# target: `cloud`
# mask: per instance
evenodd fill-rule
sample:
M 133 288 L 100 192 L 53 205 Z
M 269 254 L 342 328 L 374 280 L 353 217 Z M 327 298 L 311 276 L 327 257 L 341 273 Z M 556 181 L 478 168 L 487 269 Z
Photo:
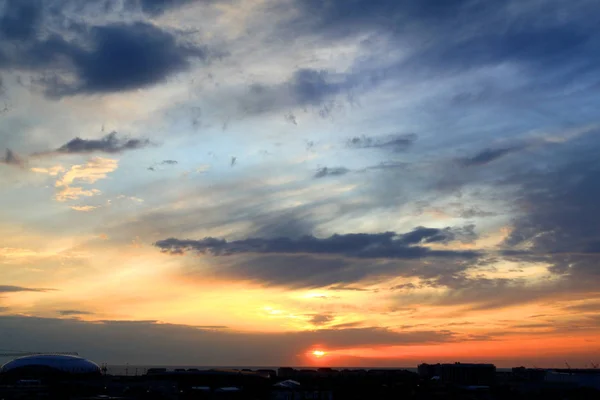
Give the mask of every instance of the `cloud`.
M 528 146 L 512 146 L 510 147 L 501 148 L 493 149 L 485 149 L 471 157 L 459 159 L 459 163 L 465 167 L 469 167 L 480 166 L 488 164 L 513 153 L 520 151 L 526 148 Z
M 405 162 L 395 161 L 385 161 L 375 165 L 369 166 L 362 171 L 376 170 L 380 170 L 384 171 L 387 170 L 406 169 L 409 165 L 409 164 Z
M 85 189 L 81 187 L 72 185 L 76 183 L 81 183 L 92 184 L 102 179 L 106 178 L 108 174 L 114 171 L 118 168 L 118 161 L 114 159 L 95 157 L 85 164 L 73 166 L 67 171 L 56 181 L 55 186 L 57 190 L 55 197 L 57 201 L 62 202 L 69 200 L 75 200 L 81 197 L 90 197 L 100 194 L 99 189 Z
M 325 314 L 316 314 L 311 316 L 310 320 L 309 320 L 312 324 L 317 326 L 326 324 L 332 321 L 334 318 L 333 316 Z
M 319 107 L 319 115 L 326 118 L 335 107 L 334 100 L 336 96 L 347 92 L 355 86 L 352 75 L 336 73 L 326 70 L 319 70 L 308 68 L 301 68 L 294 71 L 285 81 L 274 84 L 251 84 L 248 92 L 241 100 L 242 109 L 246 112 L 252 114 L 258 114 L 297 107 Z M 290 122 L 289 111 L 285 117 Z M 297 121 L 294 116 L 291 121 Z
M 3 13 L 0 17 L 0 37 L 4 37 L 7 40 L 19 40 L 30 39 L 35 35 L 37 26 L 39 25 L 42 19 L 42 4 L 40 0 L 8 0 L 4 7 Z
M 412 290 L 417 289 L 421 287 L 420 285 L 415 285 L 415 284 L 411 282 L 411 283 L 402 284 L 391 287 L 390 290 Z
M 6 150 L 5 154 L 3 158 L 0 158 L 0 164 L 6 164 L 4 165 L 14 166 L 22 168 L 26 165 L 26 160 L 22 158 L 10 149 L 6 149 Z
M 98 208 L 97 206 L 92 206 L 86 205 L 88 206 L 71 206 L 71 209 L 76 210 L 74 211 L 87 212 L 92 211 Z
M 88 311 L 74 310 L 61 310 L 57 313 L 63 316 L 69 316 L 88 315 L 93 315 L 94 313 Z
M 45 292 L 54 290 L 55 289 L 39 288 L 30 288 L 18 286 L 6 285 L 0 285 L 0 293 L 6 293 L 27 292 Z
M 317 171 L 314 176 L 315 179 L 324 178 L 330 176 L 341 176 L 346 174 L 350 172 L 350 170 L 344 167 L 322 167 L 317 170 Z
M 11 0 L 2 17 L 9 22 L 5 27 L 4 39 L 0 45 L 0 70 L 17 69 L 43 73 L 43 77 L 36 81 L 45 88 L 47 95 L 59 97 L 70 95 L 117 92 L 142 88 L 162 82 L 170 75 L 187 69 L 192 59 L 207 60 L 207 51 L 196 46 L 179 44 L 174 34 L 163 30 L 155 25 L 144 22 L 122 23 L 117 22 L 104 25 L 88 26 L 72 24 L 69 32 L 55 26 L 51 34 L 44 34 L 52 20 L 40 17 L 41 3 L 26 1 L 23 6 L 19 0 Z M 54 15 L 61 16 L 63 11 L 56 9 Z
M 356 149 L 386 149 L 397 152 L 404 151 L 414 144 L 417 139 L 417 134 L 397 134 L 382 138 L 378 137 L 357 136 L 352 138 L 347 141 L 347 146 Z
M 475 235 L 473 226 L 463 228 L 447 228 L 443 229 L 419 227 L 410 232 L 402 234 L 391 232 L 372 234 L 365 233 L 334 235 L 327 238 L 319 238 L 312 236 L 304 236 L 297 239 L 282 237 L 270 239 L 260 238 L 251 238 L 228 242 L 227 240 L 208 237 L 200 240 L 183 240 L 171 238 L 156 242 L 155 246 L 170 254 L 180 254 L 186 251 L 190 251 L 217 256 L 228 256 L 245 253 L 266 254 L 305 254 L 338 255 L 356 258 L 391 258 L 410 259 L 429 256 L 452 257 L 476 257 L 478 253 L 469 251 L 433 250 L 420 245 L 436 243 L 447 243 L 454 240 L 463 239 L 472 240 Z
M 117 132 L 113 132 L 99 139 L 82 139 L 78 137 L 71 140 L 57 149 L 49 153 L 40 153 L 43 154 L 86 154 L 98 152 L 112 154 L 125 152 L 124 151 L 140 149 L 150 145 L 150 141 L 147 139 L 135 139 L 119 138 Z
M 566 311 L 571 312 L 581 313 L 584 312 L 592 312 L 599 313 L 600 311 L 600 303 L 599 301 L 595 301 L 591 302 L 590 301 L 586 301 L 585 303 L 570 305 L 564 308 Z
M 600 224 L 600 216 L 597 211 L 596 200 L 600 194 L 600 165 L 592 151 L 598 151 L 598 145 L 584 140 L 563 151 L 563 161 L 547 171 L 532 171 L 515 175 L 509 182 L 520 186 L 519 201 L 523 208 L 523 212 L 515 223 L 506 244 L 513 250 L 505 253 L 506 257 L 528 262 L 547 263 L 551 265 L 550 272 L 572 279 L 584 288 L 587 283 L 597 282 L 600 278 L 597 267 L 597 261 L 600 254 L 600 236 L 594 227 Z M 552 158 L 561 157 L 560 153 L 554 153 Z
M 598 8 L 592 1 L 579 2 L 575 8 L 559 0 L 550 0 L 549 5 L 543 7 L 535 1 L 508 1 L 501 4 L 462 0 L 444 2 L 413 0 L 400 1 L 388 0 L 357 0 L 350 3 L 343 0 L 293 0 L 296 12 L 278 25 L 278 36 L 292 39 L 305 35 L 323 43 L 344 45 L 350 40 L 361 41 L 364 57 L 357 57 L 351 69 L 355 86 L 361 87 L 360 94 L 391 81 L 404 88 L 416 78 L 422 83 L 430 81 L 438 83 L 445 78 L 484 69 L 488 71 L 500 68 L 515 68 L 525 80 L 513 80 L 514 85 L 485 94 L 487 99 L 499 92 L 509 93 L 517 86 L 524 90 L 507 96 L 507 103 L 515 104 L 515 100 L 530 110 L 537 103 L 528 97 L 531 93 L 545 91 L 551 87 L 561 89 L 579 79 L 582 86 L 596 85 L 592 73 L 600 66 L 597 48 L 595 23 L 592 17 Z M 490 26 L 502 26 L 506 29 L 491 29 Z M 522 25 L 524 20 L 536 22 Z M 438 113 L 431 118 L 440 118 Z
M 330 326 L 330 329 L 340 329 L 355 328 L 363 324 L 363 322 L 358 321 L 356 322 L 352 322 L 337 324 Z
M 423 228 L 404 234 L 390 232 L 378 234 L 350 234 L 319 238 L 313 236 L 257 238 L 230 241 L 214 238 L 207 238 L 200 240 L 181 240 L 173 238 L 159 241 L 154 244 L 163 252 L 174 256 L 191 252 L 221 258 L 217 260 L 206 259 L 212 274 L 225 279 L 245 280 L 268 286 L 281 286 L 291 289 L 314 288 L 326 288 L 330 290 L 363 290 L 352 283 L 372 284 L 386 280 L 393 276 L 418 277 L 432 280 L 457 274 L 473 266 L 480 255 L 477 251 L 430 249 L 429 244 L 440 244 L 455 240 L 469 240 L 469 229 L 430 229 Z M 183 260 L 187 275 L 200 276 L 206 272 L 206 264 L 190 257 Z
M 369 291 L 369 289 L 351 286 L 337 285 L 332 286 L 327 288 L 328 290 L 337 291 L 358 291 L 360 292 L 365 291 Z
M 56 176 L 61 173 L 65 172 L 65 170 L 63 166 L 59 165 L 51 167 L 48 168 L 36 167 L 29 169 L 33 172 L 37 173 L 46 174 L 50 176 Z

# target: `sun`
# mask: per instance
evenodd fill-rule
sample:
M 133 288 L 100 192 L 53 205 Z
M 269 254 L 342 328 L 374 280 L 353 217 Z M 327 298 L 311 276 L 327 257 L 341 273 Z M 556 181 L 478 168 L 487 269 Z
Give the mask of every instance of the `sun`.
M 326 355 L 326 352 L 321 350 L 314 350 L 312 353 L 315 357 L 320 358 L 321 358 Z

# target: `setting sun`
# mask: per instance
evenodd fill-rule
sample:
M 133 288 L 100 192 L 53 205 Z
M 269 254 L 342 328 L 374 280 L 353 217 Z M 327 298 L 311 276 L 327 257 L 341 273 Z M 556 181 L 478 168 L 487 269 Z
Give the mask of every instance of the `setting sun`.
M 311 353 L 315 356 L 315 357 L 320 358 L 324 356 L 325 356 L 326 352 L 321 350 L 316 350 Z

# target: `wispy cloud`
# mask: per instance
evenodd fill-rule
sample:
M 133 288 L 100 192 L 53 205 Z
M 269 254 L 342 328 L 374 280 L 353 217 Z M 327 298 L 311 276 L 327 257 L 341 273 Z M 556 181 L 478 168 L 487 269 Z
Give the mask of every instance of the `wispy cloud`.
M 350 170 L 344 167 L 322 167 L 317 170 L 317 171 L 314 176 L 316 179 L 323 178 L 330 176 L 340 176 L 348 174 Z
M 174 160 L 163 160 L 163 161 L 156 163 L 147 168 L 148 170 L 152 171 L 156 171 L 157 167 L 168 165 L 166 166 L 173 166 L 178 164 L 178 161 Z
M 0 293 L 7 293 L 28 292 L 46 292 L 54 290 L 55 289 L 41 288 L 32 288 L 19 286 L 5 285 L 0 285 Z
M 432 250 L 420 245 L 434 243 L 442 243 L 467 237 L 470 241 L 474 235 L 473 230 L 455 230 L 450 228 L 442 229 L 420 227 L 410 232 L 402 234 L 391 232 L 375 234 L 352 234 L 336 235 L 326 238 L 319 238 L 312 236 L 305 236 L 298 239 L 292 239 L 283 237 L 274 239 L 252 238 L 229 242 L 223 239 L 207 238 L 200 240 L 181 240 L 172 238 L 159 241 L 154 244 L 166 253 L 177 254 L 189 250 L 219 256 L 227 256 L 243 253 L 300 254 L 341 254 L 349 257 L 368 258 L 414 258 L 426 256 L 446 256 L 450 257 L 454 254 L 460 256 L 476 256 L 476 252 L 470 252 L 439 250 Z
M 42 174 L 46 174 L 50 176 L 56 176 L 61 173 L 65 171 L 64 167 L 60 165 L 56 165 L 58 166 L 49 167 L 49 168 L 36 167 L 29 169 L 33 172 Z
M 112 154 L 125 152 L 124 151 L 140 149 L 148 146 L 152 143 L 147 139 L 119 138 L 119 134 L 117 132 L 113 132 L 99 139 L 83 139 L 78 137 L 71 140 L 53 151 L 44 153 L 40 153 L 37 155 L 60 154 L 76 154 L 105 153 Z
M 106 178 L 108 174 L 114 171 L 118 168 L 118 161 L 114 159 L 96 157 L 85 164 L 73 166 L 68 170 L 56 181 L 55 185 L 57 192 L 55 197 L 57 201 L 62 202 L 79 199 L 81 197 L 90 197 L 100 194 L 99 189 L 85 189 L 79 186 L 73 186 L 73 184 L 83 183 L 88 184 L 92 184 L 102 179 Z
M 356 149 L 376 149 L 389 150 L 397 152 L 407 150 L 417 139 L 417 134 L 398 134 L 396 135 L 392 135 L 381 137 L 370 137 L 366 136 L 354 137 L 347 141 L 347 146 Z
M 491 149 L 486 149 L 470 157 L 466 157 L 459 160 L 460 164 L 469 167 L 480 166 L 485 165 L 507 156 L 513 153 L 524 150 L 528 146 L 525 145 L 521 146 L 513 146 L 501 148 Z
M 87 315 L 91 315 L 95 314 L 93 312 L 78 310 L 61 310 L 57 313 L 63 316 L 72 316 Z
M 94 210 L 98 208 L 97 206 L 93 206 L 88 205 L 84 206 L 71 206 L 70 208 L 76 211 L 85 212 L 89 212 Z

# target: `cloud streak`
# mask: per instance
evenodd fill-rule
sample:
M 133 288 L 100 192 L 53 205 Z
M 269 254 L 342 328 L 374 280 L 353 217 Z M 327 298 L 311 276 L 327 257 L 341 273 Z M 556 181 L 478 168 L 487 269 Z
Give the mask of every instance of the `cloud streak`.
M 379 137 L 357 136 L 352 138 L 347 141 L 347 147 L 355 149 L 375 149 L 390 150 L 396 152 L 404 151 L 414 144 L 417 139 L 417 134 L 399 134 L 397 135 L 391 135 L 387 137 Z
M 464 237 L 472 237 L 474 234 L 471 228 L 463 230 L 425 228 L 421 227 L 404 234 L 389 232 L 374 234 L 350 234 L 336 235 L 326 238 L 319 238 L 312 236 L 304 236 L 298 239 L 292 239 L 283 237 L 273 239 L 253 238 L 228 242 L 227 240 L 208 237 L 201 240 L 181 240 L 173 238 L 157 241 L 154 245 L 165 252 L 172 254 L 180 254 L 186 251 L 194 251 L 215 256 L 229 256 L 242 253 L 283 254 L 307 254 L 340 255 L 357 258 L 390 258 L 411 259 L 428 256 L 453 257 L 476 257 L 478 253 L 470 251 L 432 250 L 421 245 L 436 243 L 444 243 Z
M 44 154 L 82 154 L 99 153 L 116 154 L 131 150 L 137 150 L 148 146 L 152 143 L 147 139 L 118 138 L 118 132 L 112 132 L 107 135 L 99 139 L 83 139 L 78 137 L 71 140 L 50 153 L 41 153 Z
M 55 289 L 39 288 L 31 288 L 19 286 L 7 285 L 0 285 L 0 293 L 7 293 L 28 292 L 46 292 L 54 290 Z
M 102 179 L 106 178 L 108 174 L 114 171 L 118 168 L 118 161 L 114 159 L 95 157 L 85 164 L 75 165 L 68 170 L 56 181 L 55 186 L 57 190 L 55 197 L 56 201 L 63 202 L 71 200 L 76 200 L 82 197 L 90 197 L 95 196 L 101 193 L 99 189 L 85 189 L 80 186 L 72 186 L 78 183 L 92 184 Z
M 486 165 L 516 152 L 524 150 L 528 146 L 512 146 L 508 147 L 492 149 L 486 149 L 470 157 L 466 157 L 459 160 L 460 164 L 466 167 L 473 167 Z
M 328 177 L 337 176 L 342 176 L 347 174 L 352 171 L 344 167 L 322 167 L 317 170 L 317 171 L 314 176 L 315 179 L 319 179 Z

